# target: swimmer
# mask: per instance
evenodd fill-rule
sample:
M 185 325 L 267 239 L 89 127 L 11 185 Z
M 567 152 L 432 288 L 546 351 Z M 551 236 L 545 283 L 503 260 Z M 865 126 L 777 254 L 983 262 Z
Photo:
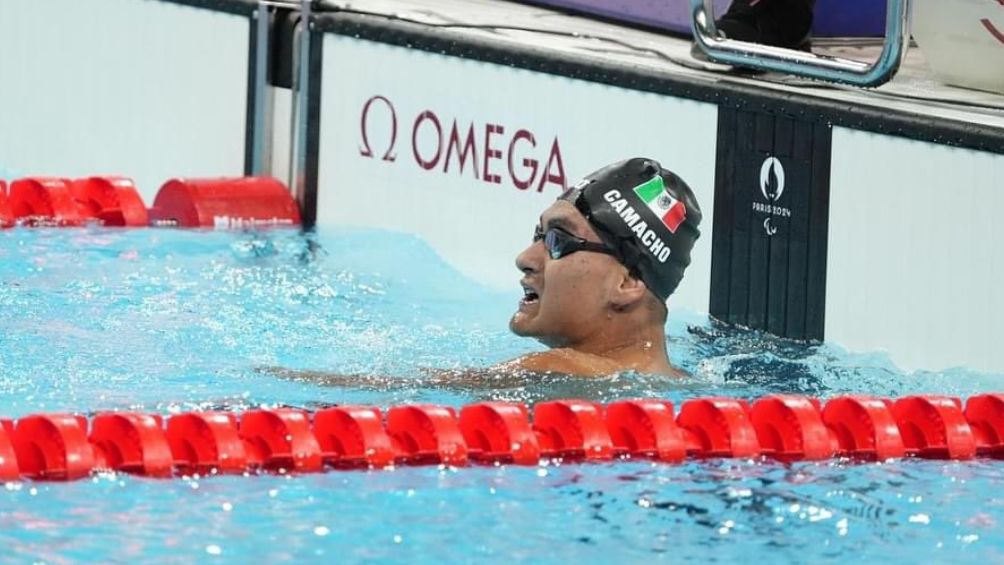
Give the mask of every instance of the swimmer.
M 486 369 L 438 374 L 421 385 L 453 385 L 500 384 L 506 375 L 559 374 L 582 377 L 597 377 L 624 372 L 681 377 L 685 373 L 669 364 L 665 328 L 668 312 L 666 302 L 682 280 L 703 217 L 693 192 L 681 178 L 651 159 L 635 158 L 609 165 L 589 175 L 566 192 L 541 214 L 529 245 L 515 258 L 524 294 L 508 326 L 518 336 L 533 337 L 550 348 L 546 351 L 528 354 Z M 309 372 L 279 370 L 283 377 L 334 385 L 385 388 L 406 380 L 360 376 L 348 377 Z
M 515 367 L 536 372 L 554 372 L 582 376 L 596 376 L 629 371 L 651 374 L 680 375 L 680 371 L 670 365 L 667 353 L 665 327 L 668 312 L 666 301 L 679 284 L 690 261 L 690 251 L 699 234 L 700 211 L 692 191 L 678 176 L 649 159 L 637 158 L 610 165 L 586 177 L 543 212 L 534 233 L 533 241 L 516 259 L 516 266 L 523 274 L 524 296 L 510 322 L 510 329 L 517 335 L 536 338 L 550 350 L 526 355 L 499 366 L 495 370 Z

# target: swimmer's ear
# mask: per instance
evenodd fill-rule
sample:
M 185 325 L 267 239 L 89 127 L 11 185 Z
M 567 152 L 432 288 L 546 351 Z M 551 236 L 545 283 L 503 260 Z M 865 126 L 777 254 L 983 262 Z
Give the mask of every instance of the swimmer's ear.
M 643 301 L 647 295 L 648 291 L 646 284 L 640 279 L 633 276 L 625 271 L 621 278 L 620 283 L 613 293 L 611 300 L 613 307 L 619 310 L 631 307 Z

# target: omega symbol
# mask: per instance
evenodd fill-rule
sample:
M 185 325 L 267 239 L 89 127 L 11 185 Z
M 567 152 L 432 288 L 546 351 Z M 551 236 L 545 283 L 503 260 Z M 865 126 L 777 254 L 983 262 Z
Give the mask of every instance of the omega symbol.
M 380 101 L 390 111 L 391 125 L 390 138 L 382 157 L 383 161 L 393 162 L 397 159 L 394 151 L 397 135 L 398 126 L 396 110 L 390 100 L 383 96 L 378 95 L 370 98 L 366 101 L 361 112 L 360 125 L 362 144 L 360 148 L 360 156 L 372 158 L 374 154 L 370 144 L 368 123 L 371 107 L 375 102 Z

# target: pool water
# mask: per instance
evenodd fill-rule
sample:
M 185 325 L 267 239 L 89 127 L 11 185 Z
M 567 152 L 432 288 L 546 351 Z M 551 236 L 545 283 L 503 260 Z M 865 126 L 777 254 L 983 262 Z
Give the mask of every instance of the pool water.
M 935 373 L 903 373 L 880 354 L 852 354 L 830 345 L 808 345 L 721 326 L 696 313 L 673 310 L 668 330 L 672 360 L 693 375 L 680 383 L 628 374 L 590 381 L 553 377 L 507 382 L 499 389 L 451 390 L 423 385 L 425 369 L 487 366 L 541 347 L 507 333 L 507 322 L 521 293 L 515 268 L 511 290 L 488 289 L 460 275 L 412 236 L 376 231 L 323 230 L 307 237 L 292 231 L 220 232 L 88 229 L 13 229 L 0 232 L 0 417 L 18 417 L 35 412 L 129 410 L 166 414 L 199 409 L 243 410 L 259 406 L 325 407 L 331 404 L 433 402 L 456 406 L 488 398 L 533 402 L 562 396 L 607 400 L 654 395 L 677 403 L 698 396 L 758 397 L 773 392 L 804 393 L 826 398 L 847 392 L 899 396 L 917 393 L 973 394 L 1004 390 L 1004 378 L 960 369 Z M 611 464 L 549 464 L 539 467 L 403 468 L 387 471 L 336 471 L 313 475 L 148 479 L 108 473 L 72 483 L 12 482 L 0 491 L 0 542 L 4 561 L 61 563 L 104 561 L 208 562 L 515 559 L 541 562 L 666 559 L 819 561 L 824 560 L 1004 561 L 1004 461 L 955 462 L 906 460 L 869 465 L 846 461 L 788 464 L 760 460 L 713 460 L 671 465 L 631 462 Z M 394 377 L 390 385 L 351 389 L 277 378 L 274 367 Z

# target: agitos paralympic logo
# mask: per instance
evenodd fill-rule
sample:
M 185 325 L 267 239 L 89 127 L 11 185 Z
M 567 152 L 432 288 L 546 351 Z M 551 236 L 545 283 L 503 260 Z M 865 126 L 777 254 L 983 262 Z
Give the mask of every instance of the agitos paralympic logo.
M 438 171 L 443 174 L 469 175 L 474 179 L 491 184 L 509 183 L 518 190 L 542 192 L 550 185 L 563 193 L 567 183 L 558 136 L 551 137 L 550 143 L 538 143 L 538 136 L 526 129 L 509 127 L 496 123 L 461 122 L 454 118 L 445 118 L 433 110 L 426 109 L 404 123 L 410 127 L 410 135 L 405 142 L 410 142 L 410 155 L 414 164 L 422 171 Z M 362 106 L 360 116 L 361 143 L 358 151 L 362 157 L 376 159 L 391 163 L 399 162 L 399 116 L 394 104 L 384 96 L 376 95 L 369 98 Z
M 769 216 L 764 219 L 763 226 L 768 236 L 774 235 L 777 231 L 777 227 L 773 225 L 772 218 L 776 216 L 786 218 L 791 216 L 791 209 L 777 204 L 784 193 L 786 180 L 784 167 L 779 159 L 773 156 L 768 156 L 762 163 L 759 174 L 759 186 L 761 194 L 766 202 L 752 201 L 752 210 Z

